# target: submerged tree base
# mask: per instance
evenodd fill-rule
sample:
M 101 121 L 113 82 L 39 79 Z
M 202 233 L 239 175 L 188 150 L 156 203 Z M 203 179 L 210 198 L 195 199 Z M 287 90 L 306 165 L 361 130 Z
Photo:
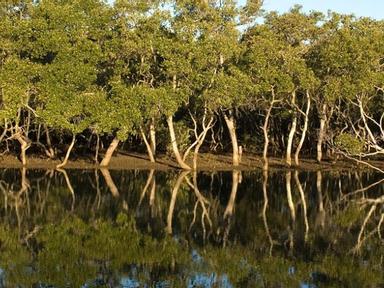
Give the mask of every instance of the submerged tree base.
M 176 161 L 165 155 L 158 155 L 156 163 L 151 162 L 147 155 L 135 153 L 119 153 L 112 157 L 108 169 L 116 170 L 135 169 L 154 169 L 158 170 L 179 169 Z M 290 169 L 309 170 L 333 170 L 366 169 L 366 166 L 349 159 L 340 159 L 336 161 L 329 159 L 325 159 L 320 164 L 314 159 L 301 159 L 299 167 L 292 165 Z M 201 153 L 198 158 L 197 170 L 230 170 L 234 169 L 232 162 L 232 154 L 223 154 Z M 246 170 L 263 169 L 263 163 L 262 155 L 250 154 L 245 154 L 242 158 L 242 162 L 240 166 L 236 167 L 237 170 Z M 26 168 L 33 168 L 54 169 L 61 162 L 58 160 L 47 159 L 35 156 L 29 156 L 27 163 Z M 72 169 L 93 169 L 101 166 L 94 163 L 91 157 L 87 158 L 78 158 L 75 160 L 69 160 L 65 168 Z M 19 168 L 23 166 L 16 155 L 5 155 L 0 158 L 0 168 Z M 269 160 L 269 169 L 274 170 L 289 169 L 283 158 L 271 157 Z M 369 161 L 369 163 L 384 170 L 384 160 L 379 161 Z M 192 155 L 191 159 L 187 159 L 187 163 L 192 163 Z

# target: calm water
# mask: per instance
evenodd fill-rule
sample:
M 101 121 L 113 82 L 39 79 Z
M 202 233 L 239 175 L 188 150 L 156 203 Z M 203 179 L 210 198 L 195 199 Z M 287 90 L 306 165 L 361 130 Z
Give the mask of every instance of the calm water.
M 196 175 L 179 172 L 82 170 L 53 171 L 0 169 L 0 287 L 384 287 L 384 176 L 373 172 L 271 172 L 267 175 L 261 171 L 249 172 L 201 172 Z

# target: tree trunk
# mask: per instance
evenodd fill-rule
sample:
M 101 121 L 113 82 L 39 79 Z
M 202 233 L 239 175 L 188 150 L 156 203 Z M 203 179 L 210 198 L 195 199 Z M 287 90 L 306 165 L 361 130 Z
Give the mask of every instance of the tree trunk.
M 295 163 L 298 167 L 299 163 L 299 155 L 302 147 L 305 140 L 308 127 L 309 118 L 310 104 L 311 106 L 310 97 L 308 91 L 306 96 L 307 98 L 307 105 L 305 113 L 305 117 L 304 124 L 300 141 L 297 147 L 295 154 Z
M 4 119 L 4 125 L 2 134 L 0 136 L 0 143 L 2 142 L 7 133 L 8 129 L 8 124 L 6 119 Z
M 323 104 L 322 109 L 320 113 L 320 127 L 318 135 L 317 148 L 317 161 L 320 163 L 322 159 L 322 147 L 323 141 L 325 134 L 326 115 L 326 108 L 327 108 L 326 104 Z
M 177 161 L 179 166 L 183 169 L 187 170 L 191 170 L 191 167 L 184 162 L 181 155 L 180 154 L 177 143 L 175 132 L 173 124 L 173 118 L 174 117 L 171 116 L 167 117 L 167 122 L 169 129 L 171 141 L 172 149 Z
M 100 139 L 99 135 L 100 134 L 96 133 L 97 140 L 96 144 L 95 159 L 94 159 L 96 164 L 100 163 L 99 162 L 98 159 L 99 155 Z
M 110 144 L 107 150 L 103 159 L 100 164 L 100 166 L 105 167 L 107 167 L 109 164 L 111 160 L 113 154 L 116 149 L 117 148 L 120 141 L 119 140 L 117 137 L 115 137 Z
M 203 124 L 203 130 L 198 136 L 197 142 L 198 141 L 195 147 L 193 159 L 193 170 L 197 171 L 197 166 L 198 156 L 199 150 L 203 143 L 209 130 L 210 129 L 211 129 L 213 125 L 212 124 L 214 119 L 212 116 L 208 122 L 208 124 L 205 124 L 205 117 L 204 115 Z
M 153 156 L 156 157 L 156 133 L 155 124 L 155 120 L 156 119 L 152 118 L 150 124 L 149 130 L 150 136 L 150 144 Z
M 23 166 L 26 166 L 27 162 L 26 155 L 26 151 L 30 146 L 30 142 L 28 142 L 26 138 L 23 136 L 19 134 L 16 137 L 21 146 L 21 151 L 20 156 Z
M 292 164 L 292 159 L 291 155 L 292 151 L 293 139 L 296 132 L 297 122 L 297 114 L 295 110 L 294 113 L 291 128 L 288 137 L 286 155 L 286 162 L 290 167 Z M 292 95 L 291 103 L 294 105 L 295 104 L 296 92 L 293 92 Z
M 239 166 L 239 150 L 236 132 L 235 124 L 235 120 L 231 112 L 230 113 L 229 118 L 224 112 L 224 118 L 230 135 L 233 151 L 233 166 Z
M 47 126 L 45 126 L 46 140 L 48 148 L 46 152 L 47 156 L 52 159 L 55 157 L 55 153 L 53 148 L 52 147 L 51 139 L 50 137 L 49 130 Z
M 263 126 L 264 141 L 263 156 L 263 163 L 264 161 L 263 168 L 264 170 L 268 170 L 269 163 L 268 162 L 268 158 L 267 153 L 268 155 L 269 137 L 268 130 L 270 115 L 271 117 L 271 112 L 273 108 L 274 102 L 274 100 L 272 100 L 271 104 L 267 110 L 267 111 Z
M 64 159 L 62 163 L 57 165 L 56 168 L 58 169 L 65 166 L 67 163 L 72 149 L 73 149 L 75 142 L 76 138 L 75 134 L 73 134 L 71 143 L 67 151 Z
M 144 142 L 146 146 L 147 151 L 149 158 L 152 163 L 155 163 L 155 160 L 153 152 L 153 148 L 151 144 L 153 143 L 149 143 L 145 134 L 145 133 L 141 126 L 140 128 L 140 132 Z

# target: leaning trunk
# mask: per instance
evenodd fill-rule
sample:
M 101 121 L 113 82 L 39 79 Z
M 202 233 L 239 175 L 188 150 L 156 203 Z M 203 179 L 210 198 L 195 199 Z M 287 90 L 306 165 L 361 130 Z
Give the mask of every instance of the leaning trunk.
M 114 152 L 118 146 L 119 142 L 120 142 L 118 138 L 115 137 L 110 144 L 107 150 L 103 159 L 100 164 L 100 166 L 105 167 L 107 167 L 109 164 L 111 160 L 112 156 Z
M 59 164 L 55 167 L 58 169 L 65 166 L 67 163 L 72 149 L 73 149 L 75 142 L 75 134 L 73 134 L 72 140 L 70 145 L 67 151 L 64 159 L 62 163 Z
M 294 113 L 291 128 L 289 134 L 287 143 L 286 158 L 286 163 L 289 165 L 287 166 L 291 166 L 292 162 L 291 156 L 292 152 L 293 139 L 296 132 L 297 120 L 297 115 L 295 110 Z M 292 97 L 291 102 L 294 106 L 295 102 L 295 98 L 296 96 L 294 91 L 292 94 Z
M 182 157 L 179 151 L 176 138 L 175 132 L 173 124 L 173 118 L 174 117 L 170 116 L 168 117 L 167 118 L 167 122 L 169 129 L 171 141 L 172 148 L 178 164 L 182 169 L 190 170 L 192 168 L 184 162 Z
M 203 130 L 200 135 L 198 135 L 197 143 L 195 147 L 193 159 L 193 170 L 195 170 L 196 172 L 197 167 L 198 155 L 200 147 L 201 147 L 205 140 L 207 134 L 210 128 L 211 130 L 212 126 L 212 124 L 214 119 L 212 116 L 207 125 L 205 123 L 205 117 L 204 115 L 203 124 Z
M 155 157 L 154 159 L 153 149 L 151 145 L 148 141 L 144 131 L 141 126 L 140 128 L 140 132 L 144 142 L 146 146 L 147 151 L 149 158 L 152 163 L 155 163 Z
M 236 132 L 235 124 L 235 120 L 232 114 L 231 112 L 229 117 L 225 114 L 224 113 L 224 118 L 230 135 L 233 151 L 233 166 L 238 166 L 239 164 L 239 149 Z
M 304 124 L 300 141 L 296 150 L 295 155 L 295 164 L 298 165 L 299 165 L 299 155 L 302 147 L 305 140 L 308 127 L 309 118 L 310 104 L 310 97 L 308 91 L 307 94 L 307 105 L 305 113 L 305 117 Z

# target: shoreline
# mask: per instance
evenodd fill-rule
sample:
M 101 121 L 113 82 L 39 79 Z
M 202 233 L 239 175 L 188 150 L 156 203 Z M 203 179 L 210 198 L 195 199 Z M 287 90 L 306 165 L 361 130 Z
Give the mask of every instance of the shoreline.
M 127 153 L 121 152 L 112 157 L 110 165 L 104 169 L 115 170 L 167 170 L 180 169 L 175 160 L 166 155 L 158 155 L 156 163 L 149 162 L 147 155 L 135 153 Z M 243 155 L 240 166 L 236 167 L 232 166 L 232 154 L 223 154 L 201 153 L 198 159 L 198 171 L 227 171 L 234 170 L 249 171 L 262 169 L 263 166 L 262 157 L 256 154 Z M 359 169 L 373 170 L 367 166 L 347 159 L 340 159 L 336 161 L 332 161 L 326 159 L 320 163 L 313 159 L 304 158 L 300 160 L 300 166 L 293 165 L 289 168 L 285 163 L 284 158 L 271 157 L 269 160 L 269 170 L 302 170 L 306 171 L 329 170 L 344 170 Z M 60 160 L 55 160 L 33 156 L 27 157 L 27 164 L 24 168 L 31 169 L 55 169 Z M 70 159 L 64 169 L 99 169 L 104 168 L 96 164 L 89 158 Z M 5 155 L 0 158 L 0 168 L 23 168 L 22 164 L 15 155 Z M 384 161 L 372 161 L 366 161 L 384 170 Z

